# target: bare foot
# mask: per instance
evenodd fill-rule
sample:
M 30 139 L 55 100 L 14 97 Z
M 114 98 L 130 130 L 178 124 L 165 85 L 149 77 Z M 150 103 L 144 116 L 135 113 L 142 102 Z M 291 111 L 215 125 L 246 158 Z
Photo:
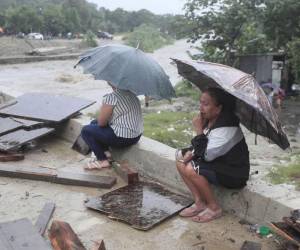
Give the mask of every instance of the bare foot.
M 102 161 L 94 161 L 87 164 L 84 168 L 84 169 L 89 170 L 100 170 L 104 168 L 109 168 L 111 166 L 108 160 L 104 160 Z

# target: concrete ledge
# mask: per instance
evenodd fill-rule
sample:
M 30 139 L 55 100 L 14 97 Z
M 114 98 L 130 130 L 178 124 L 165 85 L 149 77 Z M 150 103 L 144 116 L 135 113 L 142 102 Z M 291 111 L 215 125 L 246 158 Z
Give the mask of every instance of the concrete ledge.
M 78 58 L 80 54 L 76 54 L 78 53 L 74 54 L 67 54 L 59 55 L 41 56 L 32 56 L 14 57 L 9 57 L 1 58 L 0 56 L 0 64 L 17 64 L 35 62 L 47 61 L 56 60 L 63 60 L 78 59 Z
M 215 193 L 219 202 L 225 210 L 253 223 L 260 223 L 274 221 L 280 221 L 282 217 L 288 215 L 291 210 L 296 209 L 300 207 L 300 199 L 297 197 L 286 198 L 289 191 L 284 185 L 271 185 L 265 182 L 259 177 L 253 177 L 245 188 L 241 190 L 232 190 L 219 187 L 215 187 Z M 113 157 L 117 160 L 127 160 L 142 174 L 160 182 L 181 193 L 190 194 L 178 173 L 175 164 L 175 149 L 156 141 L 146 137 L 142 137 L 138 144 L 125 149 L 113 149 Z M 76 119 L 71 119 L 60 133 L 61 137 L 73 143 L 81 131 L 82 126 L 89 123 L 89 119 L 85 117 L 81 117 Z

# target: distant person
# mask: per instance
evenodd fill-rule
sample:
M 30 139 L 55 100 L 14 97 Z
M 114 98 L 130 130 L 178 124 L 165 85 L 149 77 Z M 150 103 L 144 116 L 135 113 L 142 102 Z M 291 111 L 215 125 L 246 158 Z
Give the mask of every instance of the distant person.
M 113 90 L 113 92 L 104 96 L 97 120 L 93 120 L 89 125 L 84 126 L 81 132 L 81 135 L 83 139 L 94 153 L 97 159 L 95 161 L 88 163 L 84 168 L 88 170 L 107 168 L 111 166 L 110 164 L 111 154 L 109 150 L 109 146 L 123 148 L 137 143 L 139 140 L 143 132 L 143 121 L 140 101 L 132 92 L 115 88 L 109 83 Z
M 183 217 L 191 217 L 193 221 L 203 223 L 216 219 L 222 215 L 222 209 L 215 198 L 212 190 L 209 184 L 220 185 L 229 188 L 239 189 L 245 186 L 249 177 L 249 171 L 250 167 L 249 158 L 249 151 L 237 117 L 234 112 L 236 99 L 221 89 L 217 88 L 209 88 L 202 93 L 200 101 L 200 112 L 193 120 L 193 125 L 197 135 L 191 141 L 192 146 L 188 148 L 180 149 L 176 151 L 177 168 L 183 180 L 191 192 L 194 199 L 194 205 L 181 211 L 179 215 Z
M 270 103 L 273 107 L 279 110 L 281 110 L 282 106 L 282 103 L 285 97 L 285 91 L 276 84 L 274 84 L 270 81 L 272 80 L 270 78 L 267 82 L 263 82 L 262 81 L 261 86 L 267 96 Z

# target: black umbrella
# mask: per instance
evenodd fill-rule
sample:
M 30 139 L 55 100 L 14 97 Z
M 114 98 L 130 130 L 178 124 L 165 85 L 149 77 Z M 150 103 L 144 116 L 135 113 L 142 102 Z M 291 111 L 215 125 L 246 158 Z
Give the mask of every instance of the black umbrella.
M 224 65 L 206 62 L 197 62 L 192 60 L 188 61 L 183 61 L 176 59 L 172 59 L 176 62 L 179 74 L 197 86 L 201 91 L 208 87 L 218 87 L 223 89 L 235 97 L 236 97 L 236 114 L 240 119 L 241 123 L 251 131 L 262 136 L 267 137 L 283 149 L 287 149 L 290 145 L 286 135 L 283 130 L 276 113 L 262 89 L 253 76 L 231 67 Z

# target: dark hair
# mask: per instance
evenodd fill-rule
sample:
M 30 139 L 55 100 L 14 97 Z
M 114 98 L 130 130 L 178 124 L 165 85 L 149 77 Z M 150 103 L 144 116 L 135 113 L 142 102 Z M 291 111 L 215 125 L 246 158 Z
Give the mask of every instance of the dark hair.
M 208 88 L 203 91 L 203 93 L 209 94 L 215 101 L 218 106 L 221 105 L 222 105 L 222 111 L 227 111 L 234 112 L 235 110 L 235 106 L 236 102 L 235 101 L 235 97 L 220 88 Z

